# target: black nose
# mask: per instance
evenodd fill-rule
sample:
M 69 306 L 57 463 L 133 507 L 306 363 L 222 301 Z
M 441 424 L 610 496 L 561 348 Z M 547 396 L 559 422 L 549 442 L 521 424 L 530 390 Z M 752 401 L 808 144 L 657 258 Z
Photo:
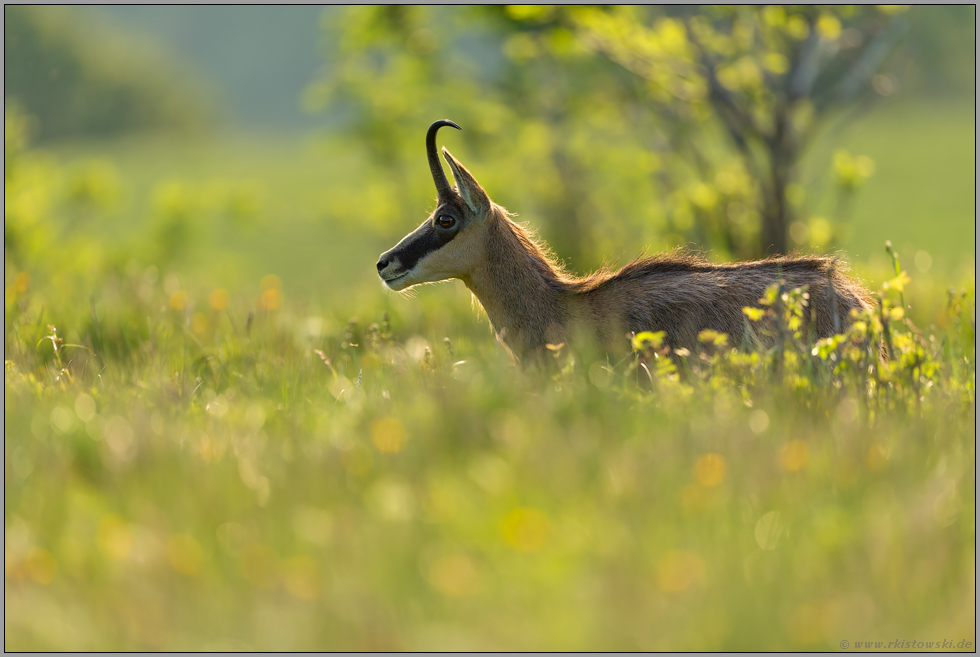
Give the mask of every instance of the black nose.
M 385 269 L 388 265 L 390 261 L 386 258 L 382 258 L 378 261 L 377 266 L 377 268 L 379 272 L 379 273 Z

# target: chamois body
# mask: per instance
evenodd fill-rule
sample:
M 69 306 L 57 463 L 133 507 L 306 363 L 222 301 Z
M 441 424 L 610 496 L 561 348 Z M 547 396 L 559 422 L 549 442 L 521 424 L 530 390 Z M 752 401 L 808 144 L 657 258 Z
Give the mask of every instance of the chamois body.
M 815 335 L 821 338 L 835 333 L 833 313 L 836 309 L 838 330 L 848 324 L 850 309 L 871 307 L 868 292 L 841 272 L 841 263 L 829 257 L 776 257 L 754 262 L 716 264 L 682 251 L 634 260 L 616 272 L 601 270 L 583 278 L 567 275 L 523 227 L 511 221 L 504 210 L 495 204 L 487 223 L 487 256 L 481 266 L 461 279 L 480 301 L 501 341 L 520 359 L 543 350 L 546 344 L 558 344 L 586 337 L 611 352 L 628 349 L 627 334 L 645 331 L 665 331 L 668 345 L 694 349 L 699 331 L 711 329 L 728 334 L 738 343 L 745 329 L 744 306 L 757 306 L 767 287 L 784 279 L 789 287 L 809 286 L 811 308 L 816 312 Z M 833 297 L 828 286 L 833 282 Z
M 451 189 L 435 153 L 435 133 L 443 124 L 459 128 L 450 121 L 438 121 L 430 127 L 426 140 L 431 172 L 438 192 L 438 207 L 423 224 L 382 256 L 376 266 L 387 287 L 399 291 L 420 283 L 460 278 L 484 308 L 499 339 L 518 360 L 531 360 L 543 354 L 547 345 L 589 339 L 608 352 L 628 350 L 628 334 L 644 331 L 664 331 L 670 347 L 695 349 L 699 332 L 708 328 L 730 335 L 737 345 L 745 330 L 744 306 L 757 306 L 767 287 L 784 280 L 788 287 L 808 286 L 815 326 L 806 312 L 804 330 L 823 338 L 848 325 L 850 310 L 872 307 L 869 293 L 843 273 L 837 259 L 825 257 L 775 257 L 753 262 L 715 264 L 683 251 L 637 259 L 615 272 L 604 269 L 582 278 L 567 274 L 525 228 L 513 222 L 504 208 L 492 202 L 471 174 L 443 148 L 457 185 Z

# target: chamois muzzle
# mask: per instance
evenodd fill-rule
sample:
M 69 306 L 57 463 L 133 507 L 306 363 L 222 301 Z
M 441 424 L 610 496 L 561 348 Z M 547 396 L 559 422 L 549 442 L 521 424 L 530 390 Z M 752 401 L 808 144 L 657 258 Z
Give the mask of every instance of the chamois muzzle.
M 434 122 L 428 129 L 426 137 L 426 148 L 429 166 L 437 192 L 439 200 L 442 201 L 451 195 L 451 188 L 441 163 L 438 156 L 436 144 L 436 135 L 439 129 L 444 126 L 450 126 L 462 131 L 462 128 L 454 122 L 446 119 Z

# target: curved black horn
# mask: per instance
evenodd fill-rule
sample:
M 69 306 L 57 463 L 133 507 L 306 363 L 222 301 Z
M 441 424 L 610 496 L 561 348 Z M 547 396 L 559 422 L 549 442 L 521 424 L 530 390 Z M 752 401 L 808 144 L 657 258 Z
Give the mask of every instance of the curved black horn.
M 426 150 L 430 169 L 437 192 L 440 199 L 444 198 L 450 191 L 450 186 L 447 178 L 437 154 L 436 141 L 436 135 L 439 129 L 444 126 L 450 126 L 462 131 L 460 126 L 449 120 L 443 120 L 435 121 L 428 129 L 426 137 Z

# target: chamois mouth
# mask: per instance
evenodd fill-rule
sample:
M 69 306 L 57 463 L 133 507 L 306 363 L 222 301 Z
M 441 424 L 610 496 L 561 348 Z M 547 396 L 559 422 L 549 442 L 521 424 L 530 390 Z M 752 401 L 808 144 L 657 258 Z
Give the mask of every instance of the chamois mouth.
M 409 273 L 408 271 L 405 271 L 392 276 L 382 276 L 382 279 L 385 285 L 392 289 L 396 289 L 394 284 L 401 279 L 405 278 Z

